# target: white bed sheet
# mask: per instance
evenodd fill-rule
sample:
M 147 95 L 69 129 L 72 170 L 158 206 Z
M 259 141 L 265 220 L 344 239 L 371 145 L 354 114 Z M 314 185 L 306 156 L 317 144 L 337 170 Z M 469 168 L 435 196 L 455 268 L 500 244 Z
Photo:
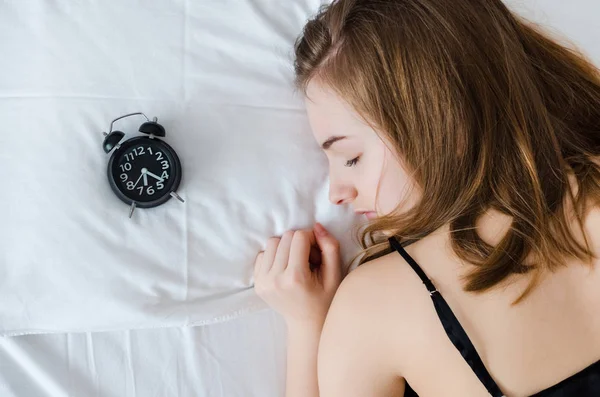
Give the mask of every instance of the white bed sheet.
M 30 335 L 0 339 L 0 397 L 11 397 L 279 397 L 284 395 L 286 362 L 285 345 L 285 326 L 280 316 L 269 309 L 244 315 L 231 321 L 199 327 L 65 334 Z
M 1 187 L 0 196 L 0 335 L 58 332 L 79 332 L 209 324 L 265 307 L 253 291 L 253 261 L 269 237 L 321 222 L 342 240 L 357 218 L 349 206 L 337 207 L 328 201 L 327 160 L 311 135 L 301 97 L 293 93 L 292 45 L 308 16 L 318 10 L 320 0 L 235 0 L 213 1 L 161 0 L 70 1 L 29 0 L 0 2 L 0 118 L 3 124 L 0 140 Z M 178 192 L 186 201 L 184 205 L 173 199 L 158 208 L 136 210 L 132 219 L 128 219 L 129 208 L 112 193 L 106 177 L 107 156 L 102 149 L 103 133 L 113 118 L 136 110 L 158 118 L 167 131 L 165 141 L 175 148 L 182 162 L 183 178 Z M 123 130 L 128 138 L 136 135 L 142 118 L 121 120 L 114 128 Z M 348 240 L 343 245 L 346 260 L 352 255 L 355 246 Z
M 190 328 L 174 328 L 22 336 L 0 339 L 0 397 L 62 397 L 66 396 L 123 397 L 153 396 L 248 397 L 283 397 L 285 368 L 285 328 L 279 316 L 270 310 L 263 310 L 222 323 Z M 509 4 L 527 17 L 551 27 L 560 35 L 566 34 L 569 39 L 584 50 L 596 63 L 600 65 L 600 26 L 597 22 L 600 12 L 600 3 L 596 0 L 578 0 L 566 2 L 558 0 L 509 0 Z M 155 89 L 168 96 L 174 92 L 167 87 L 151 88 L 138 83 L 131 91 L 146 93 Z M 93 123 L 84 116 L 80 122 L 92 129 L 105 118 L 95 115 Z M 212 94 L 221 89 L 230 90 L 231 86 L 219 87 L 214 83 Z M 52 98 L 39 98 L 40 103 L 52 102 Z M 126 109 L 124 102 L 120 102 L 114 109 Z M 301 6 L 306 14 L 309 7 L 308 2 Z M 0 4 L 0 11 L 6 6 L 7 2 Z M 41 4 L 32 0 L 29 4 Z

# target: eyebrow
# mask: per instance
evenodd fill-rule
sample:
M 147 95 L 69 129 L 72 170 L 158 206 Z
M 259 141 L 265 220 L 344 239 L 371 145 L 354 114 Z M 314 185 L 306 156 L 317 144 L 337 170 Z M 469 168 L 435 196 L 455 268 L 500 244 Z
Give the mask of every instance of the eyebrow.
M 344 136 L 332 136 L 328 138 L 321 146 L 323 149 L 324 150 L 328 150 L 333 144 L 334 143 L 340 140 L 346 139 L 348 137 Z

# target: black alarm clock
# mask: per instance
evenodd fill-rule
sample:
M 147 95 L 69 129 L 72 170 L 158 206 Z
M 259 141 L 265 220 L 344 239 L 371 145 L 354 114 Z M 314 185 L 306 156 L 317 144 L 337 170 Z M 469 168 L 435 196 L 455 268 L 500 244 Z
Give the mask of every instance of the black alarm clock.
M 130 206 L 130 219 L 136 208 L 150 208 L 165 204 L 172 196 L 184 203 L 184 201 L 176 192 L 181 181 L 182 173 L 180 160 L 174 149 L 160 138 L 164 138 L 166 134 L 164 127 L 157 123 L 157 117 L 151 121 L 141 111 L 120 116 L 111 122 L 109 133 L 104 133 L 105 137 L 103 145 L 104 150 L 107 154 L 113 151 L 108 163 L 107 174 L 110 187 L 117 197 Z M 124 137 L 124 133 L 120 131 L 112 131 L 113 124 L 118 120 L 135 115 L 141 115 L 148 120 L 139 127 L 139 131 L 147 135 L 134 137 L 120 143 Z

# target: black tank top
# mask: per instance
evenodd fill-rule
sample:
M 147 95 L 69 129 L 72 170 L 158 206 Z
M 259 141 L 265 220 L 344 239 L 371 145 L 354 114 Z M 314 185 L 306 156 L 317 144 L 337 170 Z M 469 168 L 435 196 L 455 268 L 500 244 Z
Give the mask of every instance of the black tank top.
M 442 296 L 414 259 L 409 255 L 395 237 L 390 237 L 389 241 L 392 249 L 398 252 L 417 274 L 429 292 L 434 307 L 448 337 L 492 397 L 503 397 L 504 395 L 487 370 L 465 331 Z M 581 371 L 558 383 L 553 386 L 535 394 L 530 397 L 600 397 L 600 360 Z M 407 382 L 404 397 L 419 397 Z

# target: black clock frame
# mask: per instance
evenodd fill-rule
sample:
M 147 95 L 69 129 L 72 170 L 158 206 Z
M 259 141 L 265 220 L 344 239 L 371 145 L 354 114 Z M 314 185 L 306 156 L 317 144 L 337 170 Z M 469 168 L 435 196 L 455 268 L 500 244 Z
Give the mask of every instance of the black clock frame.
M 180 184 L 182 176 L 181 164 L 178 156 L 173 148 L 164 141 L 155 137 L 147 136 L 137 136 L 129 139 L 120 144 L 113 152 L 108 162 L 107 171 L 109 183 L 111 188 L 115 194 L 120 200 L 129 205 L 135 204 L 137 208 L 152 208 L 163 204 L 171 198 L 171 193 L 176 192 Z M 161 146 L 161 150 L 169 161 L 173 166 L 170 172 L 170 178 L 174 179 L 173 185 L 164 196 L 152 201 L 137 201 L 130 198 L 121 190 L 118 180 L 114 177 L 113 166 L 118 167 L 118 159 L 133 146 L 143 144 L 147 144 L 149 139 L 156 145 Z

